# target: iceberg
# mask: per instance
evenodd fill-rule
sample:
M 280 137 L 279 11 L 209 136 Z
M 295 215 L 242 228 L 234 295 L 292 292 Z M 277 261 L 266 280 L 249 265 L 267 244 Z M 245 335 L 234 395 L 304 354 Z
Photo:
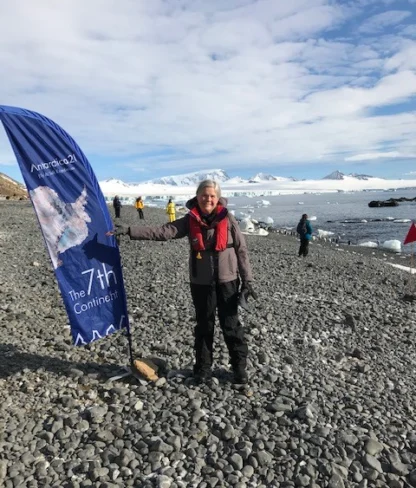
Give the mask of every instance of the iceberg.
M 254 223 L 248 218 L 243 218 L 239 223 L 240 228 L 242 232 L 254 232 L 255 228 Z
M 375 242 L 371 241 L 367 241 L 359 244 L 359 246 L 363 247 L 374 248 L 378 248 L 378 244 Z
M 245 220 L 249 218 L 247 213 L 246 212 L 238 211 L 236 212 L 234 212 L 234 214 L 237 220 Z
M 271 205 L 271 202 L 267 200 L 262 200 L 255 202 L 260 206 L 267 206 Z
M 334 235 L 334 232 L 322 230 L 323 229 L 318 229 L 317 232 L 318 232 L 318 236 L 319 238 L 328 237 Z
M 397 252 L 401 252 L 401 242 L 398 240 L 388 240 L 381 244 L 381 246 L 384 250 L 385 249 Z
M 269 232 L 262 228 L 256 228 L 254 224 L 251 220 L 250 218 L 246 218 L 238 222 L 242 233 L 245 234 L 262 236 L 266 236 L 270 233 Z

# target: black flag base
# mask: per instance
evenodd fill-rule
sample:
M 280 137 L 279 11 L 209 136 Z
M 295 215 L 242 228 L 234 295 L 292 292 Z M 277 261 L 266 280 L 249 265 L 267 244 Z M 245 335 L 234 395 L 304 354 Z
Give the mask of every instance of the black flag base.
M 132 372 L 130 368 L 126 366 L 122 368 L 121 368 L 119 373 L 111 377 L 106 381 L 110 382 L 115 381 L 128 377 L 132 375 Z

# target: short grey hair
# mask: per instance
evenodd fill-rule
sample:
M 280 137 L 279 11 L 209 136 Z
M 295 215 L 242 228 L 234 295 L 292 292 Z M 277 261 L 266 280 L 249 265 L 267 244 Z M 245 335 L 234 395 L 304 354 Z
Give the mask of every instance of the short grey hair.
M 207 179 L 202 181 L 201 181 L 198 186 L 196 193 L 197 196 L 200 195 L 205 188 L 213 188 L 215 191 L 218 198 L 221 198 L 221 188 L 219 183 L 218 182 L 211 179 Z

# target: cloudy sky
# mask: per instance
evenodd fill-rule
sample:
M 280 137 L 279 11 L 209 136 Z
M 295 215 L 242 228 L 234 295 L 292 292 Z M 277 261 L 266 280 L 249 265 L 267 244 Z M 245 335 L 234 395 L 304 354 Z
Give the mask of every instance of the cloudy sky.
M 16 0 L 0 3 L 0 103 L 35 110 L 53 119 L 72 135 L 87 155 L 99 180 L 114 177 L 132 182 L 208 168 L 222 168 L 231 176 L 250 176 L 260 171 L 280 176 L 319 178 L 336 169 L 392 178 L 407 178 L 416 175 L 416 0 L 292 0 L 288 2 L 269 0 Z M 17 178 L 21 177 L 3 130 L 0 134 L 0 171 Z

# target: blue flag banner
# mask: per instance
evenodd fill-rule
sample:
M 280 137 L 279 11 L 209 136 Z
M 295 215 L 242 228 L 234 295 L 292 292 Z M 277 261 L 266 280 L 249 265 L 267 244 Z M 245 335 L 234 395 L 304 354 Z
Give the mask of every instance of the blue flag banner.
M 95 175 L 87 159 L 78 145 L 64 130 L 51 120 L 37 113 L 19 108 L 0 106 L 0 117 L 17 160 L 44 237 L 69 319 L 74 345 L 83 345 L 94 341 L 122 328 L 129 330 L 126 299 L 119 250 L 114 236 L 107 233 L 114 228 L 109 211 Z

